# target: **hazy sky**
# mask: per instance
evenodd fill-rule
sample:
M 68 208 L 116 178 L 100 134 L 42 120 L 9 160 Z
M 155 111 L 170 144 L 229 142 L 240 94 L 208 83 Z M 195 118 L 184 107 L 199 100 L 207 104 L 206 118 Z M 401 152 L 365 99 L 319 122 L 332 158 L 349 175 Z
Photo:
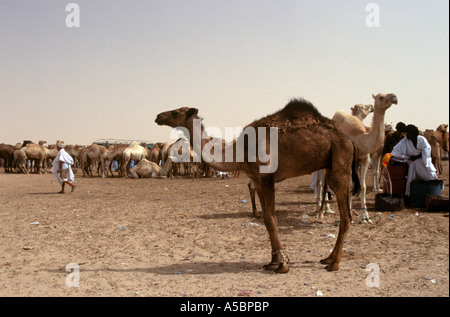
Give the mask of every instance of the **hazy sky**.
M 68 143 L 89 144 L 100 138 L 110 138 L 169 141 L 170 128 L 157 126 L 153 121 L 158 113 L 183 106 L 197 107 L 206 125 L 220 128 L 243 126 L 283 107 L 293 97 L 303 97 L 312 102 L 322 114 L 331 118 L 338 109 L 348 110 L 356 103 L 372 103 L 371 93 L 392 92 L 398 95 L 399 103 L 386 112 L 386 121 L 412 123 L 422 128 L 434 128 L 449 121 L 449 0 L 382 0 L 378 1 L 342 0 L 74 0 L 80 10 L 80 27 L 66 27 L 66 5 L 72 1 L 52 0 L 0 0 L 0 143 L 14 144 L 25 139 L 46 140 L 51 144 L 61 139 Z M 379 27 L 367 27 L 366 17 L 374 12 L 365 11 L 368 3 L 375 3 L 379 9 Z M 370 125 L 371 116 L 364 121 Z

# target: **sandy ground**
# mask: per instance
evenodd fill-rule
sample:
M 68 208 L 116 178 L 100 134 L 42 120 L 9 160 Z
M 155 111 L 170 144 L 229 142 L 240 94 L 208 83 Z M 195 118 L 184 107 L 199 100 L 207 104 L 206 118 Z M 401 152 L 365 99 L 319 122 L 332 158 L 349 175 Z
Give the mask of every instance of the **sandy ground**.
M 347 237 L 340 271 L 328 272 L 319 262 L 333 247 L 339 229 L 334 225 L 339 216 L 329 215 L 321 224 L 314 217 L 315 197 L 309 187 L 311 176 L 287 180 L 277 185 L 276 204 L 281 238 L 291 259 L 290 272 L 283 275 L 263 270 L 262 266 L 270 261 L 270 244 L 262 218 L 253 218 L 247 187 L 248 178 L 244 176 L 227 180 L 213 179 L 154 179 L 84 178 L 77 172 L 76 179 L 78 187 L 74 193 L 55 194 L 60 189 L 53 175 L 33 175 L 5 174 L 2 168 L 0 177 L 0 296 L 85 296 L 220 297 L 264 297 L 409 296 L 432 297 L 449 296 L 449 213 L 431 213 L 421 209 L 408 209 L 398 212 L 378 212 L 374 206 L 375 193 L 368 193 L 368 205 L 374 224 L 353 224 Z M 445 189 L 441 195 L 449 197 L 448 162 L 445 162 Z M 68 265 L 79 269 L 66 271 Z M 337 211 L 337 205 L 333 202 L 332 207 Z

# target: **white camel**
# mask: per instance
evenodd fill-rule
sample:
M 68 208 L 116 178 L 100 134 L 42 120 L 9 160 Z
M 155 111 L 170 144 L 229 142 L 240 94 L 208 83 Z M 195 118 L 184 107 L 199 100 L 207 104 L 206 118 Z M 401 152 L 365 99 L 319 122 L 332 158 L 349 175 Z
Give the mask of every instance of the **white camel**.
M 131 160 L 136 161 L 140 161 L 145 158 L 149 159 L 148 155 L 148 151 L 142 146 L 141 146 L 136 142 L 135 141 L 130 144 L 130 146 L 123 150 L 122 158 L 123 162 L 122 169 L 123 167 L 123 173 L 124 177 L 128 178 L 128 173 L 130 169 L 130 164 Z
M 315 194 L 317 198 L 317 206 L 316 213 L 318 213 L 319 217 L 322 218 L 324 213 L 335 214 L 335 213 L 330 207 L 328 200 L 328 195 L 323 195 L 324 180 L 325 175 L 324 170 L 319 170 L 314 172 L 310 188 L 313 189 Z M 352 115 L 359 119 L 362 122 L 368 115 L 374 111 L 374 106 L 370 104 L 357 104 L 350 108 Z M 320 212 L 322 205 L 322 199 L 325 206 L 324 212 Z M 370 128 L 366 127 L 366 130 L 370 130 Z
M 137 165 L 130 169 L 130 173 L 131 177 L 136 179 L 141 178 L 149 178 L 162 177 L 166 177 L 169 171 L 171 170 L 173 161 L 171 156 L 166 159 L 166 163 L 161 167 L 157 164 L 146 159 L 142 159 Z
M 373 119 L 371 128 L 369 132 L 360 120 L 356 117 L 347 113 L 342 110 L 336 112 L 332 119 L 352 141 L 356 149 L 355 154 L 360 172 L 361 190 L 360 199 L 361 197 L 361 223 L 371 223 L 368 213 L 366 203 L 366 184 L 365 179 L 368 167 L 370 153 L 377 151 L 384 141 L 385 135 L 385 113 L 393 104 L 397 104 L 398 100 L 396 94 L 389 94 L 381 93 L 377 95 L 372 94 L 374 101 Z M 318 215 L 323 218 L 323 211 Z

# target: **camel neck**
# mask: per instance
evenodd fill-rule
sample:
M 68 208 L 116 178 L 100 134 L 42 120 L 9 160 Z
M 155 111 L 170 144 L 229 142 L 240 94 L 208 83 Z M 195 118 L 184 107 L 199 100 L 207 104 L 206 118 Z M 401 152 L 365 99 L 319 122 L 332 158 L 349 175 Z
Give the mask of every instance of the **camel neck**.
M 449 135 L 447 131 L 441 131 L 440 134 L 441 132 L 442 147 L 444 151 L 448 152 L 449 150 L 448 145 L 449 147 Z
M 236 161 L 235 151 L 229 151 L 233 156 L 226 155 L 225 147 L 231 150 L 236 148 L 235 141 L 231 144 L 227 144 L 221 140 L 216 140 L 213 142 L 206 133 L 203 125 L 199 119 L 193 119 L 187 128 L 189 135 L 190 144 L 195 154 L 194 162 L 204 162 L 215 169 L 221 171 L 236 171 L 241 169 L 241 164 Z M 211 149 L 214 149 L 214 154 L 211 154 Z
M 385 124 L 384 120 L 385 116 L 385 110 L 375 109 L 374 112 L 371 131 L 368 133 L 371 134 L 378 142 L 376 143 L 383 143 L 385 135 Z

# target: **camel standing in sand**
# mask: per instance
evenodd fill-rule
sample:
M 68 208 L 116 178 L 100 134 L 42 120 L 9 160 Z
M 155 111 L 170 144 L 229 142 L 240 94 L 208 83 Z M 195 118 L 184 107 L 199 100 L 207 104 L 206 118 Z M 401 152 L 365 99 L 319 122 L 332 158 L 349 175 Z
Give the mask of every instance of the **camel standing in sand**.
M 122 157 L 123 162 L 122 163 L 122 167 L 123 171 L 122 172 L 124 177 L 128 179 L 128 172 L 129 174 L 131 160 L 135 161 L 139 161 L 145 158 L 148 159 L 148 153 L 146 149 L 142 146 L 141 146 L 136 142 L 132 142 L 128 147 L 124 149 Z
M 341 128 L 345 135 L 349 136 L 356 148 L 356 155 L 360 171 L 361 189 L 361 222 L 371 222 L 367 211 L 366 202 L 366 184 L 365 179 L 369 163 L 369 155 L 377 150 L 383 145 L 385 136 L 385 113 L 393 104 L 397 104 L 398 100 L 396 94 L 389 94 L 382 93 L 372 96 L 374 100 L 374 108 L 372 125 L 369 132 L 360 120 L 354 116 L 347 114 L 344 110 L 337 111 L 333 117 L 333 121 Z
M 105 178 L 107 177 L 106 170 L 106 163 L 107 149 L 103 146 L 96 143 L 92 143 L 91 145 L 85 148 L 80 149 L 79 154 L 80 163 L 83 171 L 83 176 L 85 176 L 85 171 L 89 177 L 93 175 L 90 170 L 90 166 L 91 162 L 98 162 L 99 166 L 98 166 L 102 171 L 102 177 Z
M 378 193 L 383 191 L 380 186 L 381 161 L 383 157 L 383 153 L 385 142 L 383 142 L 383 145 L 376 151 L 370 154 L 370 156 L 372 163 L 372 178 L 373 184 L 372 191 L 374 192 L 378 192 Z M 386 123 L 385 126 L 385 141 L 388 134 L 389 136 L 392 130 L 393 130 L 393 126 L 392 123 Z
M 149 157 L 149 161 L 156 163 L 158 165 L 159 163 L 162 159 L 162 150 L 159 143 L 155 143 L 151 149 L 150 152 Z
M 382 191 L 380 187 L 379 180 L 381 162 L 383 147 L 384 143 L 374 152 L 370 153 L 370 157 L 372 162 L 372 176 L 373 184 L 372 191 L 376 192 L 380 192 Z M 372 113 L 374 109 L 373 105 L 366 105 L 358 104 L 351 108 L 351 114 L 359 119 L 363 122 L 366 117 L 371 113 Z M 385 124 L 385 136 L 393 129 L 392 124 Z M 369 133 L 371 127 L 364 126 L 366 127 L 366 132 Z
M 73 158 L 74 162 L 74 166 L 78 167 L 79 165 L 78 155 L 79 151 L 82 147 L 81 145 L 76 145 L 70 144 L 66 146 L 65 147 L 65 151 Z M 56 150 L 56 146 L 55 144 L 55 148 Z
M 16 147 L 12 146 L 14 145 L 6 144 L 2 143 L 1 145 L 0 143 L 0 159 L 3 159 L 3 164 L 5 172 L 12 172 L 13 170 L 14 152 L 16 151 Z
M 442 150 L 448 152 L 449 144 L 449 134 L 447 130 L 448 126 L 447 124 L 442 124 L 437 127 L 436 131 L 429 129 L 425 130 L 424 135 L 431 147 L 431 152 L 432 162 L 435 167 L 438 171 L 441 178 L 443 171 L 442 163 L 441 165 L 442 159 Z
M 354 190 L 358 190 L 359 184 L 356 173 L 352 173 L 352 166 L 354 150 L 351 140 L 342 133 L 331 120 L 322 116 L 316 108 L 306 100 L 301 99 L 292 101 L 281 110 L 273 114 L 252 123 L 246 127 L 256 132 L 256 144 L 251 144 L 248 137 L 242 136 L 217 153 L 222 158 L 205 162 L 216 170 L 232 172 L 241 170 L 252 179 L 262 206 L 264 221 L 269 235 L 272 251 L 271 261 L 265 268 L 280 273 L 288 272 L 289 258 L 284 249 L 279 238 L 275 208 L 275 183 L 288 178 L 305 175 L 324 168 L 329 169 L 326 180 L 328 185 L 332 188 L 336 195 L 340 212 L 340 219 L 339 232 L 335 247 L 329 256 L 321 261 L 331 271 L 339 269 L 343 244 L 351 222 L 350 203 L 349 199 L 351 178 L 355 181 Z M 155 120 L 156 124 L 174 127 L 185 127 L 190 135 L 190 143 L 196 154 L 202 157 L 205 148 L 210 149 L 209 138 L 203 138 L 204 128 L 197 115 L 199 109 L 185 107 L 174 110 L 160 113 Z M 266 162 L 249 160 L 253 147 L 270 149 Z M 278 141 L 274 149 L 270 148 L 269 133 L 276 127 Z M 243 150 L 244 161 L 237 159 L 236 149 Z M 228 149 L 232 149 L 232 160 L 224 154 L 230 153 Z M 200 140 L 201 145 L 194 143 L 194 139 Z M 277 166 L 276 171 L 271 171 L 270 167 Z M 201 126 L 194 130 L 194 123 Z M 269 168 L 268 172 L 260 171 L 264 169 Z
M 46 152 L 45 168 L 47 169 L 50 165 L 51 167 L 51 162 L 54 160 L 58 153 L 58 151 L 56 148 L 52 148 L 44 147 Z
M 178 176 L 182 175 L 181 173 L 181 169 L 183 166 L 183 175 L 191 175 L 191 171 L 196 164 L 193 159 L 194 155 L 193 149 L 190 145 L 188 140 L 184 138 L 179 138 L 178 140 L 168 146 L 167 151 L 167 155 L 173 157 L 172 168 L 169 176 L 171 177 Z
M 46 148 L 42 145 L 35 144 L 33 143 L 29 143 L 22 147 L 19 151 L 19 168 L 24 171 L 28 174 L 28 172 L 26 168 L 26 164 L 28 159 L 34 161 L 36 172 L 39 174 L 46 173 L 45 169 L 45 165 L 44 163 L 47 157 L 47 153 Z
M 323 218 L 325 213 L 332 214 L 336 213 L 331 209 L 329 204 L 327 195 L 323 195 L 325 176 L 324 170 L 319 170 L 315 172 L 314 172 L 311 187 L 309 188 L 314 189 L 317 199 L 317 205 L 316 212 L 319 218 Z M 373 112 L 374 108 L 372 104 L 357 104 L 350 108 L 351 114 L 357 118 L 362 122 L 369 114 Z M 323 207 L 324 203 L 324 212 L 320 212 Z M 366 127 L 367 130 L 371 128 Z M 250 183 L 249 186 L 250 189 Z
M 112 167 L 113 161 L 117 161 L 118 165 L 118 171 L 119 177 L 122 176 L 123 154 L 124 150 L 128 147 L 126 144 L 116 144 L 108 146 L 107 150 L 106 158 L 108 162 L 107 169 L 111 174 L 112 178 L 114 175 L 112 171 Z

